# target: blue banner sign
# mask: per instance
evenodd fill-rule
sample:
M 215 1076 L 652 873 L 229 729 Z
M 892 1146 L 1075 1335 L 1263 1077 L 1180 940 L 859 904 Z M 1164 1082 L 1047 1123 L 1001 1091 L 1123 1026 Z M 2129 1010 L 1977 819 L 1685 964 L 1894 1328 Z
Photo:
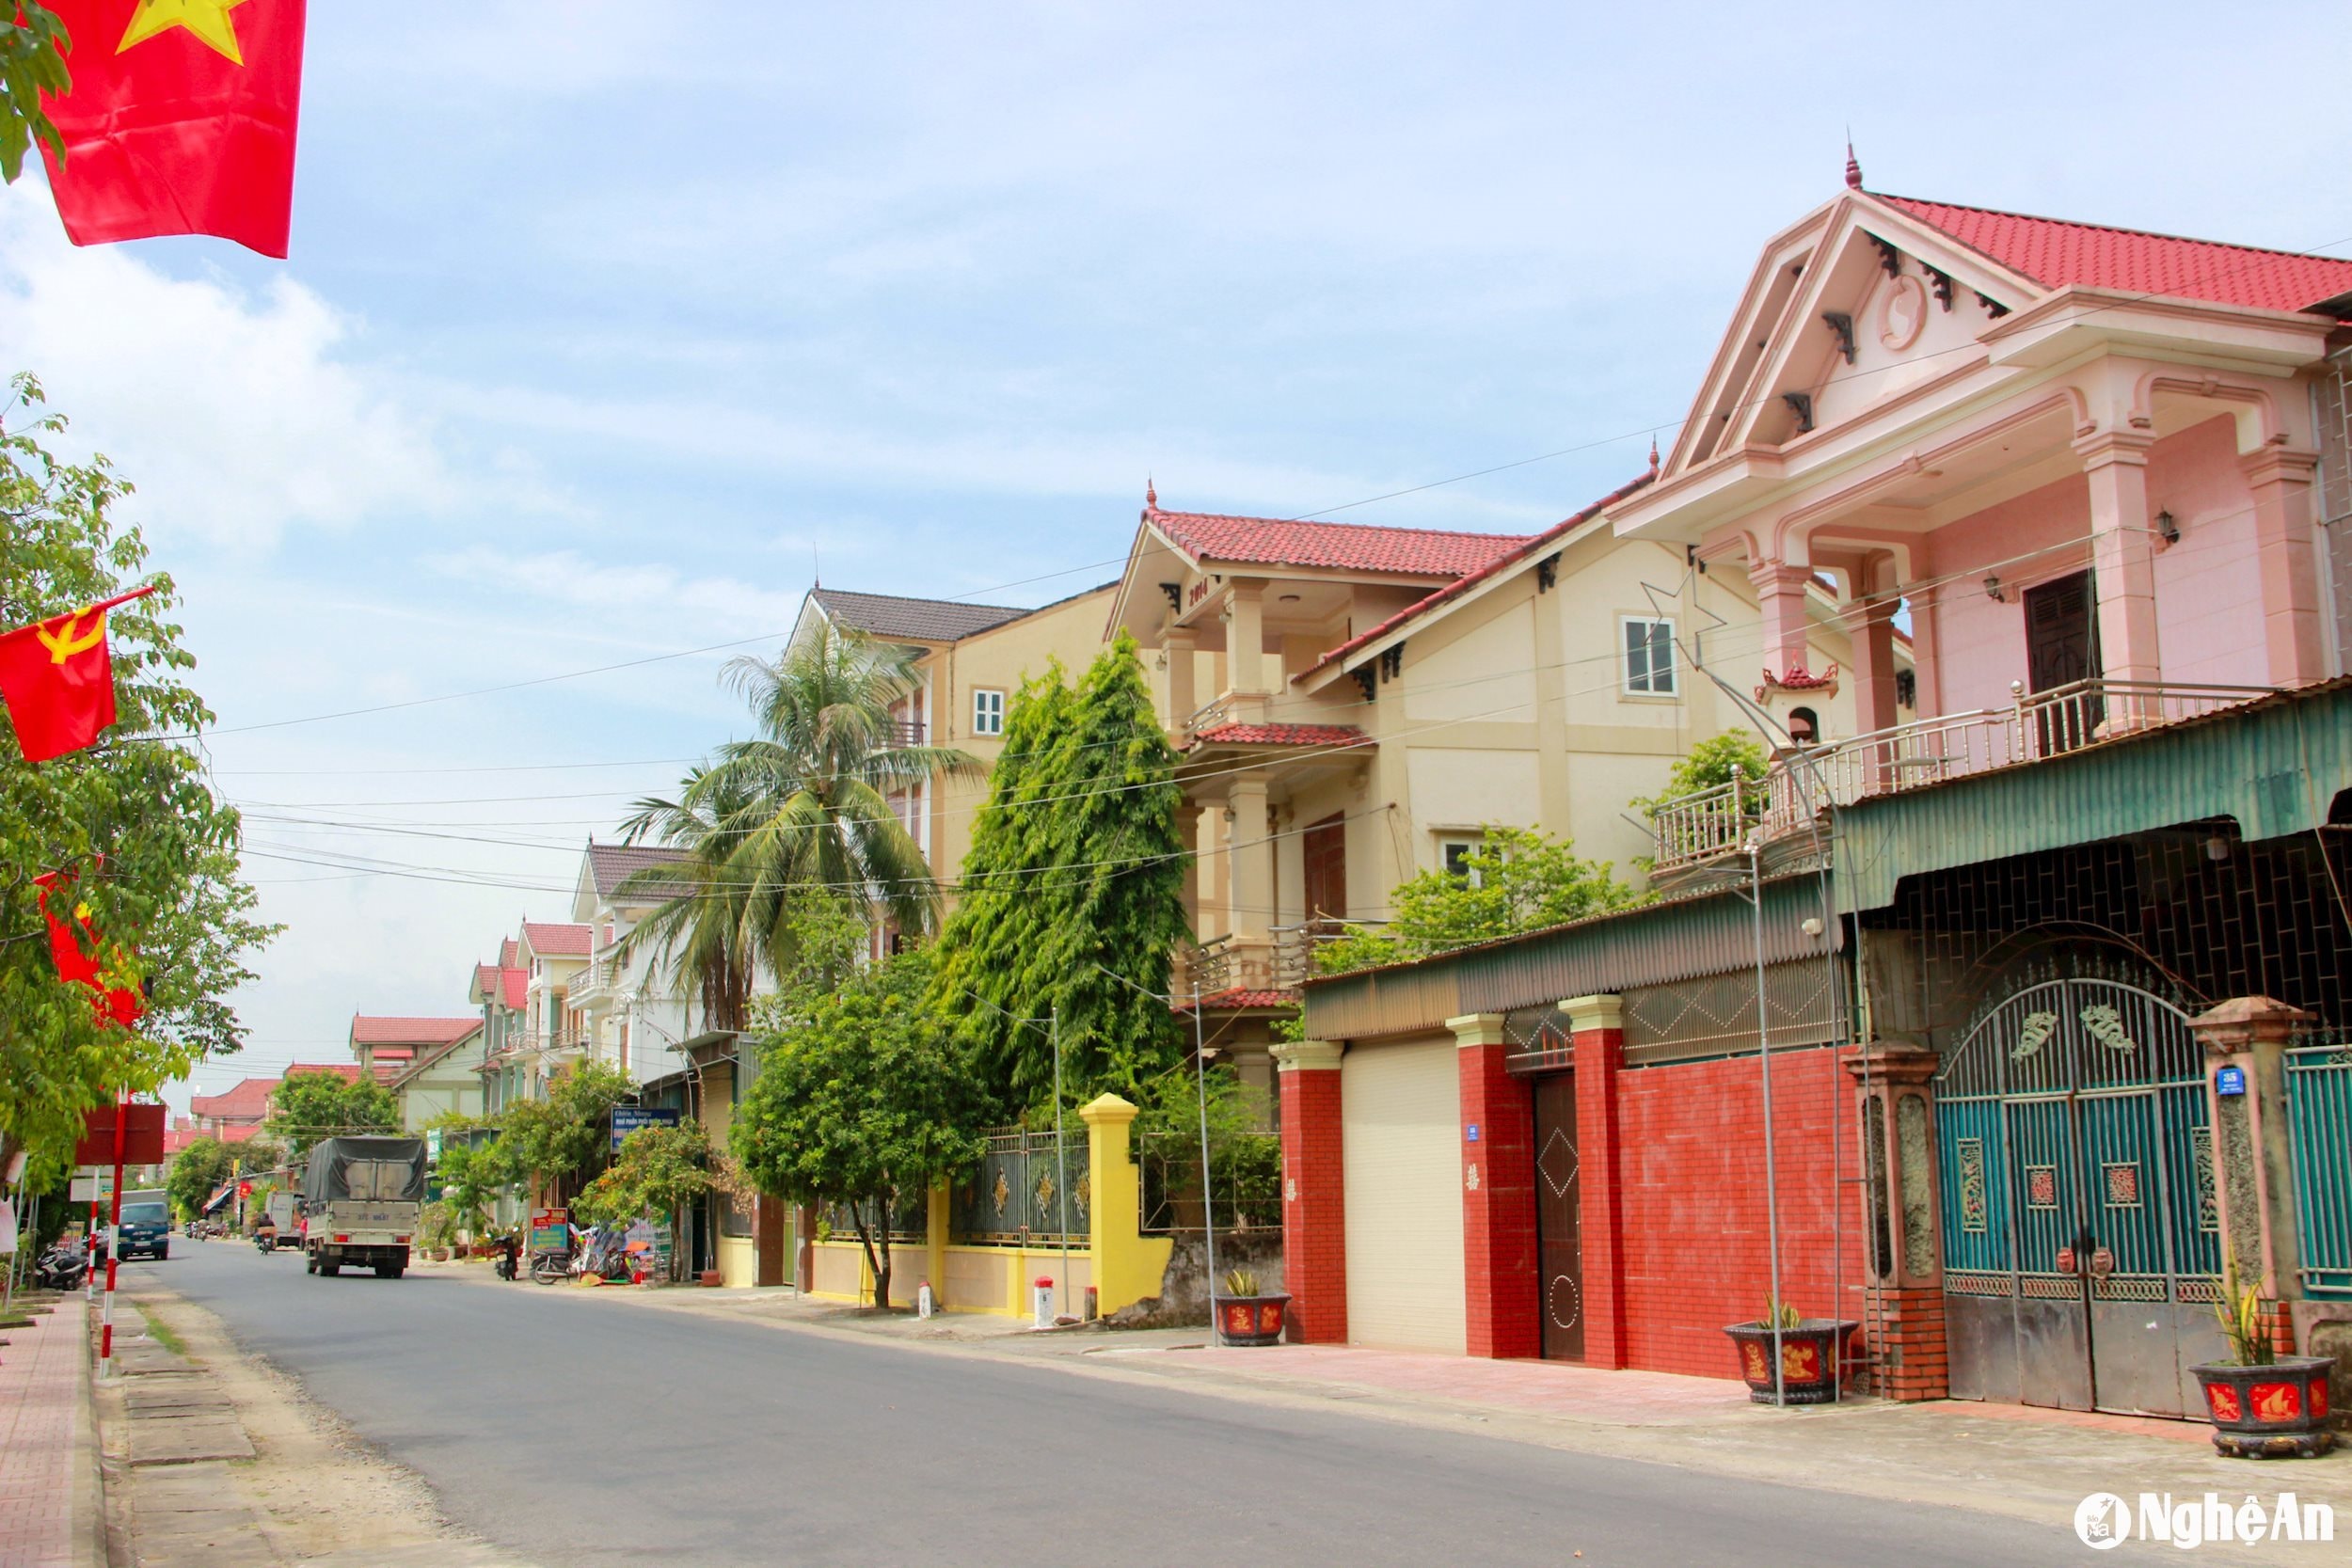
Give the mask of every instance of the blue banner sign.
M 616 1106 L 612 1109 L 612 1148 L 617 1152 L 627 1135 L 646 1128 L 675 1126 L 680 1121 L 681 1112 L 675 1108 L 662 1108 Z

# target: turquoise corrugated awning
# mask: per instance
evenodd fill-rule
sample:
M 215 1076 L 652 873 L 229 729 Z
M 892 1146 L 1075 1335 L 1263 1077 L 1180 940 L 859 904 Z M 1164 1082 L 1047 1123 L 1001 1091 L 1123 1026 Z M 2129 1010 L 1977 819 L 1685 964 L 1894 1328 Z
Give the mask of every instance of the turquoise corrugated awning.
M 1834 883 L 1841 913 L 1875 910 L 1892 903 L 1904 877 L 2119 837 L 2215 817 L 2233 817 L 2247 841 L 2278 838 L 2326 823 L 2336 793 L 2352 785 L 2352 680 L 2339 680 L 2034 762 L 1859 801 L 1836 814 Z

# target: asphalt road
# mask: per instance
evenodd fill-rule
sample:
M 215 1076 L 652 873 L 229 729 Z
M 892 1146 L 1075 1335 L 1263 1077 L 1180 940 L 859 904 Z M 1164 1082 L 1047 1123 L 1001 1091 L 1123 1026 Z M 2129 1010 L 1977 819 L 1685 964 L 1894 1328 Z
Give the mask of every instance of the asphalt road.
M 1261 1406 L 1036 1367 L 852 1341 L 521 1284 L 491 1286 L 443 1275 L 308 1277 L 297 1256 L 262 1257 L 247 1246 L 178 1241 L 167 1262 L 134 1264 L 221 1315 L 241 1344 L 290 1372 L 383 1451 L 424 1475 L 456 1522 L 539 1563 L 967 1565 L 1140 1564 L 1429 1565 L 1678 1568 L 1690 1564 L 1935 1567 L 2051 1562 L 2081 1552 L 2071 1532 L 1931 1506 L 1894 1504 L 1351 1416 Z

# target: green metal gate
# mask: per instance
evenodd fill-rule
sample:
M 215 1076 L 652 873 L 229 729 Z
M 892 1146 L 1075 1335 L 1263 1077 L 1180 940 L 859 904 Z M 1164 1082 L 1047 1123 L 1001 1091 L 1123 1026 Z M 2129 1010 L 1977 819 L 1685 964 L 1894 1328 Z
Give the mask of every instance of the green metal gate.
M 2156 995 L 2113 980 L 2070 977 L 2026 986 L 1991 1008 L 1947 1056 L 1936 1084 L 1950 1383 L 1955 1397 L 2175 1416 L 2201 1409 L 2189 1366 L 2222 1350 L 2211 1305 L 2218 1297 L 2219 1237 L 2201 1057 L 2185 1013 Z
M 2325 1297 L 2352 1297 L 2352 1042 L 2340 1036 L 2330 1040 L 2299 1046 L 2286 1054 L 2287 1099 L 2297 1210 L 2301 1277 L 2307 1295 Z

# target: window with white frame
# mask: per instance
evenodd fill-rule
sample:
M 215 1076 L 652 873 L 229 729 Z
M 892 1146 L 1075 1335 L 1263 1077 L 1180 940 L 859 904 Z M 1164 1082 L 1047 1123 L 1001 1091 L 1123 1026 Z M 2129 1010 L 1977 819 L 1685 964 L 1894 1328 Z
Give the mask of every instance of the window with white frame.
M 980 689 L 974 691 L 972 732 L 975 736 L 997 736 L 1003 733 L 1005 717 L 1006 694 L 1003 690 Z
M 1678 694 L 1678 675 L 1674 640 L 1674 623 L 1669 619 L 1628 616 L 1621 619 L 1625 664 L 1624 689 L 1628 694 L 1645 696 L 1673 696 Z

